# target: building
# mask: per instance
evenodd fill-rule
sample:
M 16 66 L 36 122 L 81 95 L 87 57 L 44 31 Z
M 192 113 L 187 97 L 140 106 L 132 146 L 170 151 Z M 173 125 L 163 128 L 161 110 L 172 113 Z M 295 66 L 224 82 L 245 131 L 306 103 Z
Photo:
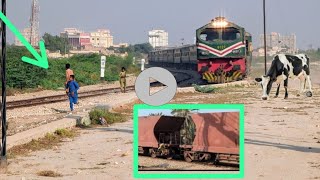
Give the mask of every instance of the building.
M 94 48 L 95 47 L 108 48 L 112 46 L 113 46 L 113 37 L 110 32 L 110 30 L 104 29 L 99 29 L 95 32 L 91 32 L 90 35 L 90 41 Z
M 90 40 L 91 38 L 90 33 L 80 33 L 80 45 L 81 49 L 88 49 L 92 47 L 92 45 Z
M 127 43 L 121 43 L 117 44 L 114 44 L 113 47 L 116 48 L 124 47 L 128 47 L 130 45 Z
M 83 32 L 75 28 L 65 28 L 63 32 L 60 33 L 60 37 L 62 37 L 67 38 L 70 45 L 72 49 L 79 49 L 81 48 L 80 37 L 80 36 Z
M 31 36 L 31 28 L 29 27 L 30 28 L 26 28 L 21 31 L 21 33 L 30 44 Z M 39 46 L 40 37 L 38 36 L 33 36 L 32 43 L 31 45 L 35 47 Z M 24 46 L 18 38 L 16 36 L 15 41 L 14 45 L 15 44 L 17 46 Z
M 272 54 L 278 53 L 280 52 L 284 53 L 288 53 L 295 54 L 297 51 L 296 40 L 296 36 L 297 35 L 293 34 L 286 36 L 281 36 L 280 33 L 273 32 L 270 34 L 266 34 L 267 51 L 272 51 L 271 55 Z M 260 36 L 260 47 L 264 47 L 264 36 L 262 33 Z
M 149 31 L 148 35 L 149 39 L 149 42 L 153 48 L 166 47 L 168 46 L 168 32 L 167 32 L 163 30 L 151 30 L 153 31 Z

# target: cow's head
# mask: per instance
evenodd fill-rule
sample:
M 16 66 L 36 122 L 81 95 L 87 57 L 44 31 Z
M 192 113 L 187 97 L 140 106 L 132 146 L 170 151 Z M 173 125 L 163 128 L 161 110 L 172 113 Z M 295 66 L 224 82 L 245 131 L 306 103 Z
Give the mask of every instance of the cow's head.
M 255 80 L 261 84 L 262 90 L 262 100 L 267 100 L 269 96 L 270 91 L 272 86 L 272 82 L 273 82 L 270 77 L 271 76 L 263 76 L 260 78 L 255 78 Z
M 306 54 L 298 54 L 296 56 L 300 59 L 301 59 L 303 63 L 304 61 L 304 64 L 308 64 L 309 58 Z

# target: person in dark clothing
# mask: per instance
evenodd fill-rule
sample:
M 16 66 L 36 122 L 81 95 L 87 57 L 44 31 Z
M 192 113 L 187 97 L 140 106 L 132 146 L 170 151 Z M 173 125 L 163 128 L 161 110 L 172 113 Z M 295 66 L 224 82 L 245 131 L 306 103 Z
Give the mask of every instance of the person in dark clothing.
M 70 103 L 70 105 L 71 113 L 74 109 L 74 106 L 73 105 L 78 103 L 78 93 L 79 87 L 78 83 L 74 80 L 75 76 L 74 75 L 70 75 L 70 78 L 67 84 L 68 91 L 68 95 Z

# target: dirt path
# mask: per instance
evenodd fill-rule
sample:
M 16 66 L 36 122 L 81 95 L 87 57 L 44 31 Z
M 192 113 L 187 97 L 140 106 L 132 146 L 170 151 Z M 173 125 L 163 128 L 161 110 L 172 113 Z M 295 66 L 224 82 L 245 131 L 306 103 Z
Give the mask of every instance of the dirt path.
M 228 88 L 222 89 L 215 94 L 198 94 L 197 98 L 193 98 L 189 93 L 180 94 L 174 103 L 186 102 L 191 103 L 245 103 L 245 179 L 251 180 L 268 179 L 275 179 L 279 180 L 294 179 L 302 180 L 307 179 L 320 179 L 320 111 L 319 107 L 320 103 L 320 90 L 318 85 L 314 90 L 314 95 L 312 98 L 302 97 L 296 97 L 295 93 L 298 86 L 297 82 L 291 81 L 288 101 L 283 99 L 284 94 L 282 89 L 280 97 L 276 99 L 272 98 L 267 101 L 260 100 L 261 94 L 261 87 L 257 86 Z M 274 90 L 270 93 L 274 95 Z
M 43 179 L 45 178 L 37 175 L 38 172 L 52 170 L 62 175 L 63 176 L 55 179 L 131 179 L 132 169 L 132 120 L 121 124 L 116 124 L 111 127 L 106 127 L 87 129 L 81 130 L 81 135 L 70 142 L 65 142 L 62 146 L 49 150 L 34 152 L 27 157 L 21 157 L 10 161 L 8 169 L 9 171 L 7 175 L 1 175 L 0 180 L 9 179 Z

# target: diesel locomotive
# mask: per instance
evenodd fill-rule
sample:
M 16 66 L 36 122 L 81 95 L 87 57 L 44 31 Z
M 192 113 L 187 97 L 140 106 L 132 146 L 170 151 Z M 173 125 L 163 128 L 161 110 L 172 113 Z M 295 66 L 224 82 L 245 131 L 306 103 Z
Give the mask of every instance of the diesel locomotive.
M 198 72 L 202 80 L 203 80 L 207 83 L 222 83 L 240 80 L 244 78 L 249 74 L 252 58 L 252 36 L 244 28 L 229 21 L 227 21 L 225 17 L 217 17 L 207 24 L 196 30 L 196 45 L 190 45 L 174 48 L 169 48 L 160 50 L 156 50 L 149 53 L 148 58 L 149 63 L 151 66 L 168 67 L 179 69 L 193 70 Z

